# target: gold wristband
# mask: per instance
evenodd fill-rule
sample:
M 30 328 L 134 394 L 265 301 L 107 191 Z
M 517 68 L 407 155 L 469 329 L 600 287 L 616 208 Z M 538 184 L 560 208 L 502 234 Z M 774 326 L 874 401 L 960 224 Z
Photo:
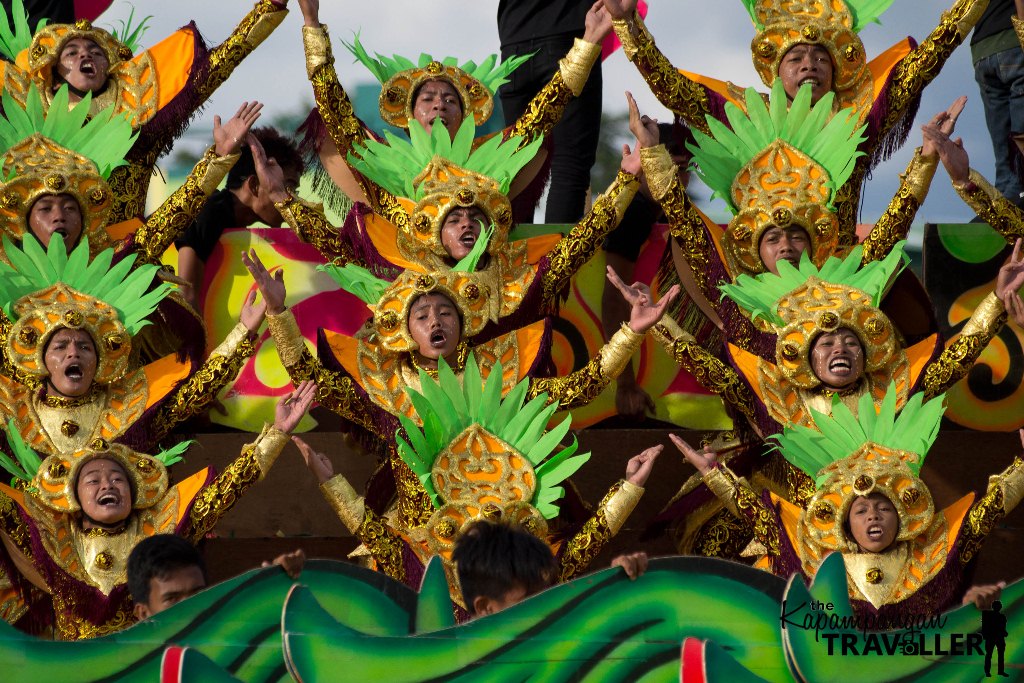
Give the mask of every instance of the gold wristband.
M 602 348 L 600 352 L 599 368 L 602 376 L 611 379 L 616 377 L 622 372 L 642 343 L 644 335 L 636 333 L 624 322 L 620 328 Z
M 977 307 L 961 331 L 960 338 L 981 334 L 989 334 L 993 332 L 992 327 L 995 323 L 1005 312 L 1005 306 L 994 291 L 988 294 Z
M 901 181 L 908 189 L 914 198 L 921 204 L 925 201 L 938 165 L 939 158 L 937 154 L 926 156 L 921 154 L 923 148 L 917 148 L 914 156 L 905 172 L 901 177 Z
M 580 38 L 575 38 L 573 46 L 563 59 L 559 60 L 559 70 L 561 74 L 563 83 L 576 97 L 580 95 L 588 79 L 591 70 L 601 53 L 601 45 L 587 42 Z
M 210 196 L 217 188 L 226 175 L 240 158 L 240 154 L 236 153 L 223 156 L 216 156 L 215 146 L 211 146 L 204 157 L 207 161 L 206 169 L 198 180 L 199 187 L 206 196 Z
M 718 467 L 713 467 L 706 473 L 701 478 L 711 491 L 724 505 L 729 512 L 735 516 L 739 517 L 740 515 L 735 503 L 736 497 L 737 484 L 731 474 L 725 467 L 720 466 Z
M 674 354 L 674 348 L 677 341 L 696 343 L 696 340 L 692 334 L 682 329 L 676 321 L 670 315 L 665 315 L 652 329 L 652 333 L 657 341 L 668 350 L 672 354 Z
M 246 34 L 243 39 L 250 47 L 254 48 L 260 45 L 284 20 L 289 11 L 285 8 L 260 15 L 256 21 Z
M 619 488 L 605 504 L 605 518 L 611 534 L 617 534 L 624 525 L 625 521 L 635 508 L 645 491 L 643 487 L 637 486 L 625 480 L 621 480 Z
M 306 62 L 307 76 L 311 79 L 320 67 L 327 65 L 333 65 L 334 61 L 327 26 L 322 24 L 318 27 L 302 27 L 303 42 Z
M 245 447 L 254 449 L 254 457 L 261 471 L 261 481 L 273 465 L 289 439 L 288 434 L 270 425 L 265 424 L 255 443 Z
M 211 357 L 215 356 L 228 357 L 232 355 L 241 344 L 250 334 L 249 330 L 242 322 L 238 322 L 232 329 L 222 342 L 210 353 Z
M 281 361 L 286 368 L 290 368 L 298 363 L 306 349 L 305 344 L 293 315 L 289 309 L 277 315 L 267 315 L 267 321 Z
M 613 28 L 620 41 L 625 56 L 632 62 L 642 43 L 653 42 L 653 38 L 644 24 L 641 17 L 634 11 L 632 15 L 626 19 L 613 19 L 612 24 Z
M 674 182 L 678 182 L 677 166 L 673 161 L 664 144 L 660 144 L 654 147 L 640 147 L 640 155 L 642 167 L 652 197 L 658 201 L 662 200 L 670 191 Z
M 362 525 L 365 517 L 365 507 L 364 498 L 357 493 L 345 476 L 338 474 L 320 485 L 320 490 L 326 499 L 350 533 L 356 534 Z

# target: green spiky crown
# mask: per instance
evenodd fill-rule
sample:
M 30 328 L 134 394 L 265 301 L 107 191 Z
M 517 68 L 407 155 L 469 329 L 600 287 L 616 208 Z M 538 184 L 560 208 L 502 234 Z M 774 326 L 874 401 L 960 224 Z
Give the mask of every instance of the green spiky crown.
M 148 23 L 154 16 L 148 15 L 140 19 L 137 23 L 133 24 L 135 17 L 134 11 L 135 7 L 129 4 L 130 9 L 130 13 L 127 19 L 117 21 L 119 25 L 117 28 L 111 27 L 108 29 L 113 38 L 127 47 L 133 54 L 138 52 L 141 47 L 141 41 L 143 36 L 149 27 Z
M 417 63 L 397 54 L 389 58 L 378 53 L 373 56 L 369 54 L 360 42 L 358 33 L 355 33 L 352 43 L 341 41 L 357 60 L 365 66 L 382 85 L 395 75 L 406 70 L 425 67 L 436 60 L 445 66 L 456 67 L 478 81 L 494 95 L 501 85 L 509 82 L 508 76 L 531 57 L 531 55 L 512 58 L 500 63 L 496 54 L 489 55 L 478 65 L 473 60 L 459 64 L 456 57 L 446 57 L 439 60 L 426 53 L 421 54 Z
M 350 263 L 340 267 L 334 263 L 322 264 L 315 269 L 326 273 L 342 288 L 370 305 L 378 303 L 392 283 L 376 276 L 364 267 Z M 484 255 L 495 229 L 492 224 L 490 227 L 482 226 L 481 233 L 469 254 L 454 265 L 451 271 L 471 273 L 475 272 L 480 260 Z
M 843 0 L 853 20 L 853 30 L 858 33 L 870 23 L 879 23 L 879 17 L 887 10 L 894 0 Z M 759 31 L 765 28 L 757 13 L 758 6 L 764 4 L 764 0 L 740 0 L 750 16 L 755 28 Z
M 469 354 L 461 383 L 443 358 L 439 360 L 438 379 L 434 380 L 424 370 L 420 372 L 421 390 L 405 389 L 423 423 L 422 429 L 404 415 L 400 419 L 408 441 L 399 434 L 397 438 L 399 454 L 419 478 L 437 508 L 442 505 L 439 493 L 434 489 L 431 474 L 435 459 L 463 431 L 475 424 L 493 434 L 523 455 L 535 469 L 537 484 L 531 504 L 548 520 L 558 515 L 557 502 L 565 493 L 560 485 L 590 458 L 590 453 L 577 455 L 578 442 L 554 453 L 571 426 L 571 415 L 548 432 L 545 427 L 558 408 L 557 401 L 546 405 L 548 397 L 545 393 L 525 402 L 529 382 L 521 381 L 502 399 L 502 369 L 500 363 L 495 365 L 486 381 L 482 380 L 474 356 Z
M 103 179 L 108 178 L 112 170 L 126 163 L 125 156 L 134 144 L 137 136 L 125 114 L 116 114 L 113 105 L 89 118 L 91 93 L 87 93 L 78 104 L 69 109 L 69 94 L 67 85 L 62 86 L 56 93 L 47 111 L 43 112 L 42 101 L 34 85 L 31 85 L 24 109 L 6 89 L 2 97 L 4 116 L 0 118 L 0 153 L 7 154 L 15 145 L 35 134 L 41 135 L 61 146 L 91 160 L 96 165 Z
M 436 157 L 440 157 L 463 169 L 494 180 L 506 194 L 516 174 L 534 158 L 542 143 L 542 136 L 521 147 L 522 137 L 516 136 L 504 141 L 497 134 L 473 150 L 475 125 L 471 117 L 463 121 L 454 139 L 443 125 L 434 125 L 429 134 L 418 121 L 411 121 L 409 127 L 410 140 L 406 140 L 389 132 L 385 132 L 386 144 L 367 139 L 365 146 L 357 145 L 347 158 L 352 167 L 392 194 L 417 201 L 423 197 L 425 191 L 413 182 Z
M 9 16 L 4 5 L 0 3 L 0 56 L 9 61 L 14 63 L 18 54 L 30 46 L 34 32 L 28 24 L 28 19 L 23 0 L 14 0 L 11 4 L 11 12 Z M 36 26 L 35 31 L 40 31 L 46 24 L 48 19 L 41 19 Z
M 847 286 L 864 292 L 871 297 L 873 305 L 877 307 L 891 280 L 909 261 L 903 249 L 906 241 L 898 242 L 883 261 L 873 261 L 865 265 L 861 265 L 863 247 L 858 245 L 845 258 L 829 257 L 819 269 L 812 263 L 807 252 L 802 253 L 798 268 L 785 260 L 778 260 L 777 265 L 778 275 L 767 272 L 754 277 L 742 274 L 737 277 L 735 283 L 719 285 L 724 295 L 729 297 L 745 310 L 750 311 L 752 318 L 761 318 L 780 328 L 787 323 L 779 316 L 776 305 L 781 298 L 805 284 L 812 277 L 829 283 Z
M 136 255 L 130 254 L 112 266 L 114 250 L 109 248 L 101 252 L 90 262 L 88 241 L 85 237 L 69 255 L 62 239 L 53 238 L 45 253 L 37 239 L 26 239 L 20 247 L 15 245 L 4 235 L 3 247 L 11 265 L 0 262 L 0 306 L 11 320 L 17 319 L 13 305 L 24 296 L 40 291 L 60 282 L 79 292 L 104 302 L 117 312 L 121 323 L 132 336 L 148 324 L 147 319 L 171 290 L 171 285 L 163 283 L 149 290 L 159 268 L 155 264 L 142 264 L 132 270 Z
M 936 438 L 945 409 L 944 394 L 925 402 L 923 392 L 914 393 L 897 416 L 896 409 L 898 393 L 894 383 L 889 386 L 877 413 L 871 393 L 866 393 L 859 399 L 857 416 L 837 397 L 833 399 L 832 414 L 827 415 L 812 409 L 815 427 L 789 426 L 780 434 L 775 436 L 776 447 L 788 461 L 816 480 L 818 487 L 828 475 L 818 476 L 825 467 L 852 454 L 868 442 L 893 450 L 916 454 L 916 459 L 903 461 L 917 477 L 925 458 Z
M 827 173 L 829 179 L 825 184 L 830 190 L 828 207 L 831 211 L 835 192 L 852 175 L 856 159 L 864 154 L 856 150 L 865 139 L 863 133 L 866 126 L 857 127 L 855 117 L 841 113 L 833 116 L 834 93 L 828 93 L 811 107 L 811 86 L 802 86 L 790 105 L 780 78 L 775 80 L 767 106 L 759 93 L 751 87 L 745 91 L 746 113 L 730 101 L 725 107 L 728 125 L 710 116 L 706 117 L 712 136 L 693 129 L 696 144 L 686 144 L 693 155 L 693 167 L 698 175 L 713 191 L 713 196 L 724 199 L 733 213 L 739 212 L 732 198 L 732 185 L 745 165 L 776 141 L 783 141 L 809 157 Z

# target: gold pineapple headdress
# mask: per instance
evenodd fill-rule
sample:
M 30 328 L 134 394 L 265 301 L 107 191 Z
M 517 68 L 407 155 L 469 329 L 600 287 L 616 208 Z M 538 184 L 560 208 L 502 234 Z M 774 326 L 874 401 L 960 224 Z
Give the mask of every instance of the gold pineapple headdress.
M 839 108 L 853 107 L 859 114 L 870 109 L 873 98 L 873 81 L 867 62 L 864 46 L 858 34 L 868 23 L 877 23 L 879 17 L 892 4 L 893 0 L 742 0 L 758 32 L 750 44 L 754 65 L 764 83 L 771 87 L 777 81 L 780 63 L 787 52 L 797 44 L 819 45 L 829 51 L 833 67 L 833 87 Z
M 524 403 L 529 383 L 522 380 L 502 399 L 503 372 L 499 361 L 484 382 L 472 354 L 467 361 L 461 382 L 444 360 L 440 359 L 437 381 L 421 370 L 420 377 L 421 390 L 406 389 L 424 427 L 418 427 L 409 417 L 399 416 L 406 436 L 398 435 L 398 453 L 419 478 L 436 508 L 428 523 L 415 534 L 431 552 L 449 560 L 455 539 L 463 528 L 475 519 L 499 517 L 521 525 L 543 539 L 547 533 L 547 521 L 558 515 L 557 501 L 565 493 L 561 484 L 589 459 L 589 454 L 576 455 L 577 443 L 555 452 L 571 426 L 571 415 L 550 431 L 545 430 L 559 403 L 548 404 L 546 393 Z
M 351 44 L 343 41 L 343 45 L 367 68 L 382 85 L 379 106 L 381 117 L 388 123 L 400 128 L 409 128 L 414 119 L 413 110 L 415 94 L 424 83 L 434 80 L 449 82 L 459 94 L 465 119 L 472 119 L 477 124 L 483 124 L 493 112 L 495 93 L 500 86 L 508 82 L 508 76 L 531 56 L 515 57 L 498 64 L 498 55 L 491 55 L 478 65 L 471 60 L 459 65 L 457 58 L 449 57 L 438 60 L 424 52 L 416 63 L 399 55 L 388 57 L 378 54 L 372 58 L 360 42 L 356 33 Z
M 742 273 L 755 275 L 766 271 L 759 253 L 761 236 L 771 227 L 801 226 L 810 238 L 811 261 L 819 264 L 834 253 L 838 245 L 839 227 L 832 203 L 835 193 L 851 175 L 856 159 L 863 154 L 856 149 L 865 139 L 852 116 L 832 115 L 833 94 L 829 93 L 812 106 L 810 86 L 803 86 L 790 105 L 780 80 L 773 83 L 769 105 L 753 88 L 746 91 L 746 113 L 732 103 L 725 104 L 729 126 L 711 117 L 707 117 L 712 136 L 693 130 L 697 145 L 687 145 L 693 154 L 696 171 L 717 197 L 724 199 L 734 216 L 726 230 L 724 247 L 726 264 L 733 278 Z
M 62 240 L 52 239 L 46 253 L 36 240 L 26 240 L 19 249 L 4 235 L 3 246 L 11 265 L 0 263 L 0 306 L 13 324 L 5 342 L 5 350 L 11 362 L 25 375 L 41 378 L 49 374 L 45 364 L 45 350 L 51 336 L 61 328 L 85 329 L 95 344 L 97 356 L 96 384 L 108 384 L 122 377 L 128 371 L 133 335 L 149 323 L 146 319 L 170 292 L 170 285 L 163 283 L 151 288 L 158 266 L 145 264 L 132 269 L 135 259 L 133 253 L 112 266 L 113 248 L 102 251 L 90 262 L 90 246 L 86 239 L 68 255 Z
M 0 189 L 0 230 L 18 242 L 31 232 L 28 221 L 32 205 L 43 195 L 70 194 L 78 203 L 82 216 L 82 237 L 87 237 L 97 253 L 110 244 L 105 227 L 114 195 L 105 181 L 113 169 L 125 163 L 125 156 L 137 137 L 125 117 L 107 109 L 88 120 L 91 103 L 90 94 L 69 109 L 67 85 L 55 94 L 53 104 L 45 114 L 38 97 L 30 97 L 23 108 L 6 90 L 2 97 L 4 114 L 0 121 L 0 152 L 2 160 L 2 185 Z
M 409 216 L 408 226 L 399 226 L 398 246 L 403 255 L 414 263 L 433 264 L 450 258 L 441 241 L 441 230 L 446 216 L 451 210 L 461 207 L 479 207 L 495 228 L 488 250 L 494 255 L 507 248 L 509 232 L 512 226 L 512 213 L 508 190 L 517 173 L 533 159 L 543 141 L 540 137 L 527 145 L 517 136 L 504 141 L 496 135 L 474 149 L 475 125 L 467 118 L 453 139 L 443 126 L 433 126 L 430 134 L 416 121 L 409 125 L 410 141 L 386 132 L 387 145 L 370 140 L 349 155 L 349 163 L 358 171 L 397 197 Z

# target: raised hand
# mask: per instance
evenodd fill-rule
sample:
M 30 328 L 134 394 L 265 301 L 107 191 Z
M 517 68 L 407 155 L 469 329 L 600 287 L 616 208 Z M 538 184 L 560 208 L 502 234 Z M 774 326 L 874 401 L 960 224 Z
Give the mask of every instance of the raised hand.
M 663 445 L 657 445 L 646 449 L 639 454 L 633 457 L 627 462 L 626 469 L 626 480 L 637 486 L 643 487 L 648 479 L 653 467 L 655 461 L 663 450 Z
M 1006 306 L 1007 300 L 1011 294 L 1017 294 L 1024 284 L 1024 254 L 1021 253 L 1022 239 L 1018 238 L 1015 243 L 1010 259 L 1001 267 L 997 275 L 995 292 L 1008 311 L 1010 306 Z
M 629 128 L 637 140 L 639 147 L 648 148 L 657 146 L 660 142 L 660 132 L 658 126 L 658 120 L 645 115 L 640 114 L 637 103 L 631 93 L 627 91 L 626 96 L 629 112 Z
M 620 170 L 638 177 L 642 175 L 643 170 L 641 158 L 639 152 L 639 145 L 635 150 L 631 150 L 629 145 L 623 143 L 622 152 L 622 159 L 620 163 Z
M 298 448 L 305 462 L 307 467 L 317 478 L 318 482 L 322 484 L 331 479 L 334 475 L 333 465 L 328 457 L 323 453 L 315 450 L 306 442 L 298 436 L 291 436 L 293 442 Z
M 969 181 L 970 164 L 968 155 L 963 146 L 962 137 L 952 141 L 948 134 L 944 133 L 939 125 L 929 123 L 922 127 L 925 142 L 929 142 L 935 149 L 952 182 L 956 185 L 963 185 Z
M 271 201 L 277 203 L 289 200 L 292 196 L 286 185 L 283 171 L 276 159 L 271 159 L 267 157 L 265 150 L 259 140 L 254 135 L 248 134 L 246 141 L 252 153 L 257 179 Z
M 957 119 L 962 112 L 968 99 L 965 95 L 955 99 L 948 109 L 935 115 L 927 125 L 936 127 L 948 137 L 953 133 Z M 930 156 L 937 153 L 937 149 L 933 141 L 928 136 L 923 136 L 922 154 L 925 156 Z
M 265 318 L 267 307 L 265 299 L 261 299 L 259 303 L 256 302 L 257 295 L 257 291 L 252 291 L 248 295 L 240 313 L 239 320 L 251 334 L 257 334 Z
M 267 313 L 275 316 L 285 311 L 286 289 L 283 280 L 283 270 L 277 270 L 272 277 L 254 250 L 242 252 L 242 262 L 252 275 L 264 299 Z
M 597 0 L 586 14 L 585 21 L 585 32 L 583 38 L 584 41 L 594 44 L 600 44 L 611 31 L 612 27 L 612 17 L 605 7 L 603 0 Z
M 254 102 L 244 102 L 234 116 L 222 125 L 219 115 L 214 117 L 214 127 L 213 134 L 216 152 L 219 157 L 238 153 L 251 128 L 261 115 L 262 103 Z
M 603 0 L 605 7 L 611 15 L 613 19 L 625 19 L 630 17 L 636 9 L 637 4 L 637 0 Z
M 315 383 L 309 380 L 305 380 L 300 385 L 280 399 L 275 408 L 275 418 L 274 427 L 281 431 L 286 433 L 290 432 L 296 427 L 303 416 L 308 410 L 315 396 L 317 387 Z
M 321 25 L 319 19 L 319 8 L 320 4 L 319 0 L 298 0 L 298 4 L 303 17 L 305 26 L 314 27 L 318 27 Z
M 670 439 L 677 448 L 684 456 L 689 463 L 695 467 L 702 476 L 715 466 L 717 454 L 709 446 L 700 451 L 695 450 L 681 438 L 674 434 L 670 434 Z

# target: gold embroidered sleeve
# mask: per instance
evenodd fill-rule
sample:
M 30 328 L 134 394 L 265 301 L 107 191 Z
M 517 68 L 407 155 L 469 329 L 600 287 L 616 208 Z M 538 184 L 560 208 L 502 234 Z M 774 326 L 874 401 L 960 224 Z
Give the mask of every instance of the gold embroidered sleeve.
M 403 550 L 404 542 L 400 536 L 388 523 L 385 519 L 379 516 L 370 509 L 366 507 L 363 521 L 356 534 L 370 553 L 376 565 L 376 569 L 396 580 L 405 581 L 405 573 L 403 557 Z
M 990 341 L 1005 323 L 1007 315 L 1003 305 L 994 292 L 988 295 L 976 309 L 961 331 L 960 336 L 948 346 L 939 357 L 925 368 L 921 387 L 927 398 L 932 398 L 946 391 L 967 374 Z
M 886 93 L 887 103 L 886 114 L 876 133 L 876 140 L 882 139 L 906 114 L 913 101 L 937 75 L 956 47 L 960 45 L 980 18 L 990 0 L 957 0 L 950 10 L 944 12 L 938 25 L 931 34 L 899 62 L 893 70 Z
M 383 439 L 393 438 L 394 434 L 382 434 L 375 423 L 372 405 L 356 392 L 354 380 L 346 373 L 332 371 L 323 367 L 322 363 L 309 352 L 291 311 L 287 310 L 279 315 L 267 315 L 267 321 L 281 361 L 295 386 L 305 380 L 312 380 L 317 384 L 316 401 L 328 409 L 370 431 Z
M 254 484 L 263 479 L 288 441 L 288 434 L 266 424 L 255 442 L 244 447 L 240 456 L 218 475 L 214 481 L 199 492 L 193 505 L 190 515 L 191 526 L 190 537 L 193 542 L 197 542 L 207 535 L 219 520 L 234 507 L 240 496 Z
M 522 136 L 520 147 L 525 146 L 541 135 L 547 134 L 560 119 L 568 102 L 582 92 L 591 70 L 601 53 L 601 46 L 576 38 L 573 46 L 567 54 L 559 63 L 559 67 L 548 84 L 544 86 L 528 104 L 524 112 L 507 132 L 507 137 Z
M 604 194 L 596 200 L 590 211 L 570 232 L 557 242 L 548 255 L 549 265 L 542 282 L 544 309 L 552 312 L 556 310 L 559 298 L 573 276 L 592 258 L 603 242 L 605 236 L 620 223 L 625 212 L 639 188 L 639 179 L 632 174 L 620 170 L 615 179 Z
M 769 555 L 779 556 L 779 527 L 773 514 L 745 480 L 738 478 L 727 466 L 717 466 L 708 471 L 702 478 L 709 488 L 725 505 L 730 512 L 747 521 L 753 529 L 755 538 L 763 544 Z
M 255 352 L 255 338 L 240 321 L 229 333 L 222 343 L 215 348 L 205 362 L 163 404 L 154 417 L 150 431 L 151 440 L 155 442 L 163 438 L 178 424 L 207 410 L 220 392 L 236 377 L 245 363 Z
M 549 402 L 557 400 L 563 410 L 585 405 L 595 399 L 613 379 L 619 375 L 643 342 L 643 335 L 635 333 L 627 324 L 623 323 L 621 327 L 600 350 L 597 356 L 581 369 L 563 377 L 543 378 L 531 379 L 527 394 L 530 399 L 547 392 Z
M 652 91 L 662 104 L 678 115 L 692 127 L 706 134 L 711 134 L 705 118 L 712 110 L 707 90 L 703 86 L 680 73 L 657 47 L 651 35 L 638 14 L 634 13 L 630 19 L 613 21 L 613 27 L 622 44 L 624 53 L 642 74 Z
M 1024 237 L 1024 213 L 997 190 L 977 171 L 971 168 L 968 182 L 964 184 L 954 184 L 953 186 L 964 202 L 985 222 L 1011 242 L 1018 237 Z
M 755 399 L 753 393 L 734 369 L 699 345 L 691 335 L 680 328 L 677 322 L 667 315 L 652 330 L 655 338 L 684 370 L 690 373 L 706 389 L 721 396 L 723 400 L 734 406 L 744 414 L 753 418 L 754 413 Z
M 216 154 L 215 149 L 210 147 L 180 187 L 172 193 L 135 233 L 134 242 L 141 262 L 159 264 L 164 253 L 178 236 L 182 234 L 194 221 L 201 211 L 209 197 L 239 158 L 238 154 L 221 157 Z
M 308 76 L 313 88 L 315 101 L 328 132 L 343 157 L 347 156 L 354 144 L 365 142 L 366 137 L 363 125 L 356 116 L 350 99 L 340 83 L 337 74 L 327 26 L 322 24 L 319 28 L 303 26 L 302 31 Z
M 594 514 L 577 534 L 568 541 L 562 554 L 560 565 L 560 581 L 567 581 L 585 571 L 592 561 L 603 549 L 611 538 L 615 536 L 622 528 L 626 519 L 635 508 L 644 492 L 643 488 L 621 479 L 613 486 L 602 500 Z
M 357 534 L 364 521 L 366 514 L 364 498 L 358 494 L 347 479 L 342 475 L 338 474 L 320 485 L 321 492 L 350 533 Z
M 210 64 L 206 77 L 197 84 L 198 94 L 204 102 L 230 75 L 234 69 L 282 23 L 287 13 L 287 9 L 268 0 L 260 0 L 248 14 L 243 18 L 229 37 L 210 52 Z
M 976 554 L 986 537 L 994 528 L 997 522 L 1016 507 L 1024 496 L 1024 462 L 1017 456 L 1009 467 L 998 475 L 992 475 L 985 495 L 972 505 L 967 514 L 963 526 L 963 544 L 960 558 L 961 564 L 967 564 Z
M 863 242 L 862 264 L 884 259 L 898 242 L 906 238 L 919 207 L 924 203 L 938 164 L 938 155 L 922 156 L 919 147 L 902 177 L 900 187 L 887 208 Z
M 357 262 L 351 245 L 328 220 L 320 209 L 298 198 L 293 197 L 286 201 L 274 204 L 286 222 L 301 240 L 315 247 L 326 259 L 334 261 L 338 265 Z

